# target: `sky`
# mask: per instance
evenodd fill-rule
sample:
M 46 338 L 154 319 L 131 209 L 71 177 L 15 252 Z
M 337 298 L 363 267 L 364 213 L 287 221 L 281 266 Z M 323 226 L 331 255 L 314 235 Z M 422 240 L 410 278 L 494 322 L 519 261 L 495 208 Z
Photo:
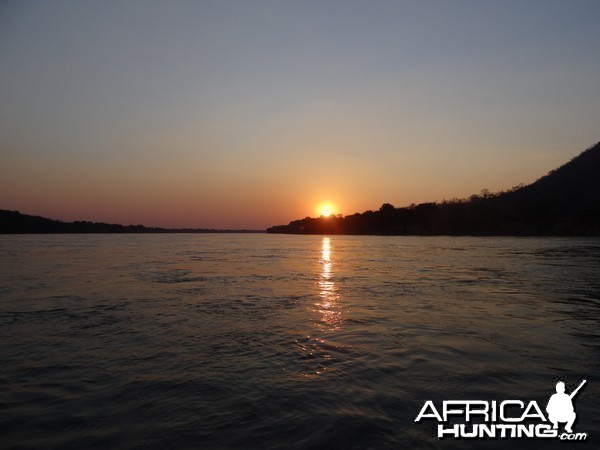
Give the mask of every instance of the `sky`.
M 369 1 L 340 0 L 298 1 L 117 1 L 0 1 L 0 208 L 65 220 L 85 220 L 170 227 L 261 229 L 319 213 L 317 207 L 327 201 L 342 215 L 377 209 L 384 202 L 397 206 L 469 196 L 484 189 L 497 191 L 533 181 L 600 141 L 600 2 L 579 0 Z

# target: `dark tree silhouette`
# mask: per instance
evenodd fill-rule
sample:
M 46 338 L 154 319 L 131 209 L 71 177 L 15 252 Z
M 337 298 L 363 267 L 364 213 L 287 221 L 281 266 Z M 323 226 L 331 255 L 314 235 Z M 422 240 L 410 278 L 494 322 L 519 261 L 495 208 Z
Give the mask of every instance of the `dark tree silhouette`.
M 65 222 L 42 217 L 22 214 L 18 211 L 0 210 L 0 234 L 20 234 L 43 233 L 233 233 L 231 232 L 240 233 L 263 232 L 252 230 L 225 230 L 203 229 L 169 229 L 154 227 L 148 227 L 141 225 L 131 225 L 127 226 L 116 224 L 110 224 L 98 222 L 79 221 L 71 222 Z
M 344 217 L 328 218 L 308 218 L 269 228 L 266 232 L 275 233 L 325 234 L 431 235 L 435 234 L 456 235 L 600 235 L 600 142 L 530 185 L 520 185 L 503 192 L 493 193 L 485 189 L 467 199 L 419 204 L 401 208 L 385 203 L 376 211 L 368 211 Z

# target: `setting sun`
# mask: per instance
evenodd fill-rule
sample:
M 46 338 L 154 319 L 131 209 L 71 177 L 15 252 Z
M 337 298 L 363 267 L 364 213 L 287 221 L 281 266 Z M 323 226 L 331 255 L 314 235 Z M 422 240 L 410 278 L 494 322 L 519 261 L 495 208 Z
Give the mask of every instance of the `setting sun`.
M 318 212 L 320 216 L 328 217 L 333 215 L 336 213 L 336 209 L 333 205 L 329 203 L 321 204 L 318 208 Z

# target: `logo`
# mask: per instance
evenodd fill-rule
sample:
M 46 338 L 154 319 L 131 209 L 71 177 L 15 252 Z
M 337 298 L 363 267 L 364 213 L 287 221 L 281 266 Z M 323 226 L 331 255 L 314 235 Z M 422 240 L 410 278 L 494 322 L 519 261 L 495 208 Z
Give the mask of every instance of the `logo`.
M 431 399 L 424 403 L 415 419 L 416 423 L 432 420 L 437 421 L 437 438 L 442 439 L 450 438 L 461 439 L 555 439 L 571 441 L 585 441 L 589 435 L 584 432 L 573 432 L 573 426 L 577 418 L 573 400 L 586 383 L 585 379 L 570 394 L 566 393 L 565 383 L 560 381 L 555 384 L 556 393 L 551 395 L 545 408 L 546 416 L 535 400 L 526 401 L 520 400 L 444 400 L 437 407 Z

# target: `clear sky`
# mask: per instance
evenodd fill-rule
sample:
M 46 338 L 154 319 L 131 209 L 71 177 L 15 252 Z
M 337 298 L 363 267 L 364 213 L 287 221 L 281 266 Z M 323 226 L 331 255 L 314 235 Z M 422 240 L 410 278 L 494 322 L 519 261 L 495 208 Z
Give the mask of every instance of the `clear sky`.
M 86 220 L 174 227 L 261 228 L 317 214 L 316 205 L 329 200 L 343 215 L 378 208 L 384 201 L 398 206 L 468 196 L 485 188 L 495 191 L 533 181 L 600 140 L 600 4 L 599 0 L 405 1 L 252 1 L 49 1 L 0 1 L 0 208 L 67 220 Z

